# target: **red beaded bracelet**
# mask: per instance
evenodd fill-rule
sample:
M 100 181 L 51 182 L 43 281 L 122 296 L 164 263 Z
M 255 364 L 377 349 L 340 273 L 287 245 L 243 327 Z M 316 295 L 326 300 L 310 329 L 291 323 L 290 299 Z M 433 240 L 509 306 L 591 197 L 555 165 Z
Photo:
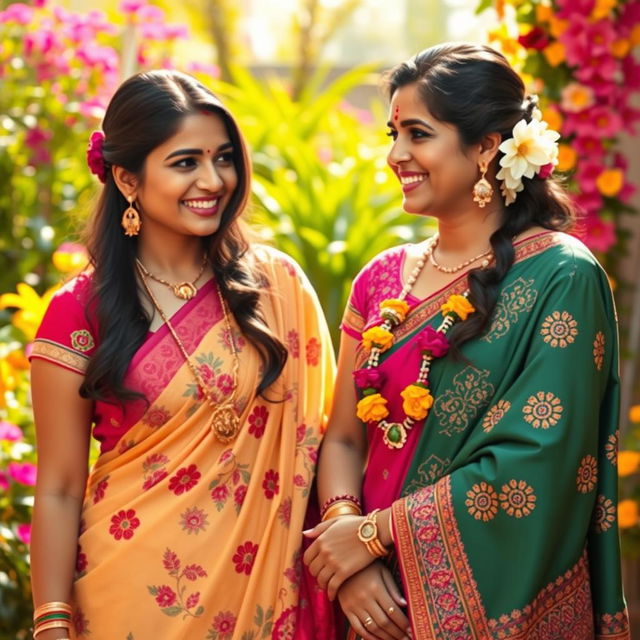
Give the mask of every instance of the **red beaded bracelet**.
M 362 505 L 360 499 L 355 496 L 347 494 L 335 496 L 326 500 L 321 509 L 321 517 L 323 517 L 331 505 L 337 502 L 342 501 L 348 501 L 354 503 L 362 512 Z

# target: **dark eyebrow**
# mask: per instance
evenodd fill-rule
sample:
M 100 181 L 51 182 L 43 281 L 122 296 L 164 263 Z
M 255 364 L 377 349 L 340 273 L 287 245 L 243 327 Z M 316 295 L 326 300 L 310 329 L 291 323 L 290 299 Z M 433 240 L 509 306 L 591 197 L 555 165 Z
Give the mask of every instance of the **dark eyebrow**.
M 431 131 L 435 131 L 432 126 L 425 121 L 418 119 L 408 119 L 400 122 L 399 124 L 403 127 L 407 127 L 415 125 L 419 125 L 425 127 Z M 395 128 L 395 125 L 391 121 L 387 122 L 387 126 L 391 128 Z
M 203 155 L 203 149 L 195 148 L 189 148 L 185 149 L 180 149 L 170 153 L 165 159 L 165 161 L 177 156 L 188 155 L 197 155 L 195 156 Z M 219 152 L 225 150 L 229 148 L 233 148 L 233 144 L 230 142 L 226 142 L 219 146 L 216 151 Z

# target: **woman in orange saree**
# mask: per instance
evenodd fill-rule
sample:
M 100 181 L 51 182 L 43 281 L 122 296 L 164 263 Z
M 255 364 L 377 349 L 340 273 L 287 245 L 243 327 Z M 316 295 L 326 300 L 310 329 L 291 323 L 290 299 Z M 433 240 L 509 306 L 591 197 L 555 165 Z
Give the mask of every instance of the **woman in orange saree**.
M 105 365 L 105 346 L 124 318 L 100 316 L 108 276 L 100 259 L 100 237 L 93 246 L 94 268 L 73 279 L 53 298 L 32 349 L 34 402 L 41 470 L 34 514 L 33 573 L 36 637 L 122 640 L 332 637 L 331 618 L 312 620 L 308 600 L 318 597 L 301 575 L 301 536 L 333 375 L 333 359 L 327 329 L 315 293 L 299 267 L 286 255 L 265 246 L 244 244 L 233 220 L 246 202 L 249 160 L 232 118 L 209 92 L 186 75 L 169 72 L 135 75 L 116 93 L 105 118 L 104 160 L 114 167 L 106 178 L 105 190 L 118 188 L 125 198 L 128 177 L 109 156 L 116 106 L 136 121 L 149 116 L 139 98 L 149 89 L 156 111 L 166 101 L 177 114 L 178 129 L 146 155 L 144 175 L 134 197 L 140 214 L 123 216 L 123 224 L 138 223 L 138 235 L 119 239 L 130 244 L 130 277 L 149 319 L 130 356 L 121 382 L 130 395 L 117 395 L 117 387 L 96 376 L 96 363 Z M 197 276 L 172 289 L 159 272 L 158 237 L 163 251 L 194 249 L 192 263 Z M 87 461 L 73 457 L 85 451 L 90 422 L 102 449 L 87 479 L 82 501 L 78 494 Z M 182 210 L 176 218 L 169 215 L 171 202 L 158 208 L 159 196 L 169 194 L 173 172 L 189 186 L 176 189 Z M 50 404 L 57 395 L 59 413 L 51 417 Z M 230 267 L 244 271 L 235 281 Z M 153 163 L 159 150 L 160 170 Z

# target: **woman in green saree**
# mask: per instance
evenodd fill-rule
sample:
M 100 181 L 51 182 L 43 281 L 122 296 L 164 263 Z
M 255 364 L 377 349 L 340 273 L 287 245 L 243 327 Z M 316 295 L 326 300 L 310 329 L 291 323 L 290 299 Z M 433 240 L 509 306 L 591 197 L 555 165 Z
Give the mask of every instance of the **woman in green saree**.
M 492 639 L 581 640 L 630 638 L 621 586 L 616 511 L 616 458 L 618 434 L 618 377 L 616 317 L 608 281 L 597 261 L 580 241 L 564 233 L 574 222 L 571 202 L 550 175 L 557 160 L 557 136 L 542 119 L 534 97 L 525 97 L 523 83 L 500 54 L 485 46 L 450 44 L 427 49 L 389 74 L 391 149 L 387 160 L 402 184 L 405 211 L 438 219 L 438 235 L 424 242 L 396 247 L 377 256 L 357 275 L 344 319 L 335 401 L 319 462 L 319 489 L 324 521 L 306 533 L 313 541 L 303 557 L 321 587 L 339 601 L 347 620 L 350 638 L 435 640 Z

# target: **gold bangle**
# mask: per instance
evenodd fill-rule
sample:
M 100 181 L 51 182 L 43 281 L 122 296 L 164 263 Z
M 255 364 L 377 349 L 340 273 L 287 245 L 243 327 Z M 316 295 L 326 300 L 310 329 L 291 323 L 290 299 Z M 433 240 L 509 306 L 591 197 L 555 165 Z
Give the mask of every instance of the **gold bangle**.
M 67 613 L 72 613 L 72 607 L 68 603 L 52 601 L 43 604 L 37 607 L 34 612 L 34 619 L 43 615 L 49 613 L 53 611 L 61 611 Z
M 325 513 L 322 518 L 323 522 L 332 518 L 337 517 L 341 515 L 361 515 L 360 509 L 354 504 L 348 504 L 340 504 L 332 505 Z
M 42 632 L 50 629 L 59 628 L 70 630 L 71 626 L 69 622 L 57 620 L 53 620 L 38 626 L 33 632 L 33 637 L 35 638 Z

